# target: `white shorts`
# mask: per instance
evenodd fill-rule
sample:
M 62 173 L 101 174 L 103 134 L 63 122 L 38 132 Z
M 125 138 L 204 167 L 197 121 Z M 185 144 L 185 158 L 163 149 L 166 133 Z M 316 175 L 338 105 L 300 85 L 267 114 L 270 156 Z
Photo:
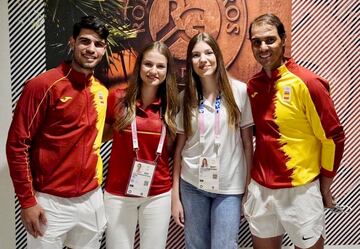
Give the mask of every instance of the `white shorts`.
M 28 249 L 62 249 L 64 245 L 71 248 L 82 249 L 96 249 L 100 248 L 102 236 L 106 225 L 106 220 L 103 202 L 103 194 L 101 188 L 90 192 L 82 196 L 73 198 L 64 198 L 38 192 L 36 196 L 39 205 L 44 209 L 47 220 L 47 224 L 44 228 L 44 236 L 40 237 L 36 239 L 28 233 L 27 236 Z
M 248 198 L 244 205 L 244 213 L 249 225 L 252 234 L 260 238 L 268 238 L 280 236 L 286 232 L 292 241 L 297 247 L 306 248 L 313 246 L 322 235 L 325 240 L 325 220 L 324 209 L 320 189 L 319 180 L 313 182 L 299 187 L 276 189 L 270 189 L 263 186 L 252 180 L 248 187 Z

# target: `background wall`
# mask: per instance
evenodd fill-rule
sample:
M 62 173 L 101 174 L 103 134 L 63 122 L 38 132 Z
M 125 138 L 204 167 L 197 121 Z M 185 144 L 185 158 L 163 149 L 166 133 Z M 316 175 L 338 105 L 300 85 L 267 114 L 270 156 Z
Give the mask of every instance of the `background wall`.
M 0 1 L 0 58 L 1 58 L 0 69 L 1 80 L 0 87 L 0 166 L 0 249 L 10 249 L 15 248 L 15 216 L 14 209 L 15 205 L 14 200 L 14 193 L 12 188 L 12 184 L 10 180 L 5 153 L 5 144 L 8 130 L 11 119 L 11 93 L 10 86 L 11 88 L 10 69 L 9 42 L 8 13 L 7 8 L 7 1 Z
M 328 237 L 326 242 L 329 248 L 360 248 L 360 174 L 359 165 L 360 161 L 359 142 L 359 114 L 360 106 L 359 71 L 360 63 L 359 24 L 360 3 L 356 0 L 322 0 L 303 1 L 299 0 L 245 1 L 222 1 L 218 3 L 229 2 L 245 4 L 246 12 L 246 26 L 255 17 L 253 12 L 274 12 L 288 21 L 288 34 L 291 34 L 291 51 L 295 60 L 329 80 L 336 107 L 347 136 L 344 158 L 333 188 L 335 194 L 340 204 L 350 207 L 352 211 L 338 214 L 326 211 Z M 44 10 L 44 3 L 40 1 L 12 0 L 0 0 L 0 30 L 2 35 L 0 39 L 0 55 L 2 59 L 0 67 L 3 82 L 0 86 L 1 105 L 0 138 L 1 145 L 0 164 L 0 249 L 26 248 L 26 240 L 24 231 L 19 218 L 19 207 L 14 198 L 12 186 L 9 180 L 4 147 L 12 111 L 18 98 L 25 80 L 38 74 L 47 68 L 45 35 Z M 182 230 L 171 222 L 169 233 L 168 249 L 184 248 Z M 229 68 L 232 73 L 238 76 L 238 69 L 242 67 L 249 67 L 253 60 L 250 54 L 247 58 L 240 52 L 234 60 Z M 239 234 L 239 243 L 241 247 L 251 246 L 250 235 L 245 222 Z M 102 146 L 102 153 L 106 165 L 109 156 L 111 142 Z M 136 2 L 144 3 L 144 7 L 150 14 L 151 5 L 160 1 L 152 0 Z M 249 50 L 249 45 L 245 39 L 241 49 Z M 241 57 L 249 59 L 249 63 L 241 63 L 237 60 Z M 287 246 L 292 245 L 286 236 L 283 244 Z M 135 247 L 139 246 L 138 234 Z M 284 6 L 288 6 L 288 12 L 284 12 Z M 53 53 L 47 56 L 56 57 Z M 10 58 L 11 60 L 11 75 L 10 72 Z
M 330 82 L 331 92 L 340 120 L 344 128 L 346 136 L 344 156 L 332 189 L 340 205 L 349 206 L 349 212 L 337 213 L 326 211 L 327 231 L 327 237 L 326 244 L 331 245 L 351 245 L 356 245 L 360 249 L 360 180 L 359 159 L 360 153 L 359 146 L 360 94 L 359 83 L 360 73 L 359 69 L 360 65 L 359 55 L 360 49 L 359 37 L 360 32 L 359 21 L 360 2 L 346 0 L 310 1 L 292 0 L 292 54 L 299 63 L 320 75 Z

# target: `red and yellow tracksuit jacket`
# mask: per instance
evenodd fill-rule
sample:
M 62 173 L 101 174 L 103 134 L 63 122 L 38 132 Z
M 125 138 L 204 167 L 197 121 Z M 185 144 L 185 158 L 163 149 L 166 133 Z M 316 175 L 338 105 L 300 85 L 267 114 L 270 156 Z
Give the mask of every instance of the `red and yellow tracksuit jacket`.
M 270 188 L 284 188 L 303 185 L 312 181 L 322 174 L 328 177 L 334 177 L 339 166 L 343 153 L 345 136 L 329 93 L 329 84 L 323 79 L 306 69 L 296 64 L 293 59 L 289 59 L 286 63 L 272 72 L 272 76 L 270 79 L 263 70 L 248 81 L 248 92 L 250 99 L 256 131 L 256 146 L 251 174 L 252 178 L 261 185 Z
M 25 85 L 21 96 L 17 104 L 9 131 L 6 150 L 10 173 L 14 187 L 22 208 L 26 208 L 36 205 L 36 200 L 34 190 L 62 197 L 77 197 L 97 188 L 102 183 L 102 161 L 100 157 L 100 149 L 104 123 L 106 114 L 107 99 L 108 91 L 92 74 L 87 76 L 74 70 L 68 64 L 64 63 L 59 66 L 40 75 L 28 81 Z

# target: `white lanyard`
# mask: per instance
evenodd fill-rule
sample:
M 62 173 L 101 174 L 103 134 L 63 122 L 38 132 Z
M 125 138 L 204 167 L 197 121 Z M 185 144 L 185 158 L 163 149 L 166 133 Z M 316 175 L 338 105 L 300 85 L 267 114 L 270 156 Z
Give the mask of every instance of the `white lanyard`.
M 136 116 L 131 123 L 132 136 L 133 148 L 136 154 L 136 158 L 138 159 L 138 153 L 137 153 L 139 149 L 138 142 L 137 129 L 136 120 Z M 156 157 L 154 161 L 156 163 L 158 159 L 162 152 L 163 147 L 166 135 L 166 127 L 164 123 L 162 121 L 162 129 L 160 138 L 156 153 Z
M 215 137 L 215 144 L 219 146 L 220 144 L 220 114 L 221 102 L 221 98 L 220 94 L 216 97 L 215 106 L 215 125 L 214 129 Z M 205 143 L 205 130 L 204 105 L 204 101 L 203 96 L 200 101 L 199 108 L 199 125 L 200 139 L 200 143 Z

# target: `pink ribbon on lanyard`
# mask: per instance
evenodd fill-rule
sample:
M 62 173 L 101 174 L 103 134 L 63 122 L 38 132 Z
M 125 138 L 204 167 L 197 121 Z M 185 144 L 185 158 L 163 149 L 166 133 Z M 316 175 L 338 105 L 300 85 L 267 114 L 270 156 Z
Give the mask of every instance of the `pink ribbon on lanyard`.
M 215 144 L 220 145 L 220 117 L 221 99 L 220 94 L 216 97 L 215 106 L 215 123 L 214 127 L 215 139 Z M 205 141 L 205 131 L 204 112 L 204 99 L 202 98 L 199 105 L 199 125 L 200 139 L 200 143 L 204 143 Z
M 136 154 L 136 158 L 138 159 L 138 149 L 139 151 L 138 140 L 137 131 L 136 118 L 134 118 L 131 124 L 132 135 L 133 149 L 134 150 Z M 156 153 L 156 157 L 154 161 L 156 163 L 162 152 L 165 139 L 166 135 L 166 127 L 164 123 L 162 121 L 162 129 L 160 138 Z

